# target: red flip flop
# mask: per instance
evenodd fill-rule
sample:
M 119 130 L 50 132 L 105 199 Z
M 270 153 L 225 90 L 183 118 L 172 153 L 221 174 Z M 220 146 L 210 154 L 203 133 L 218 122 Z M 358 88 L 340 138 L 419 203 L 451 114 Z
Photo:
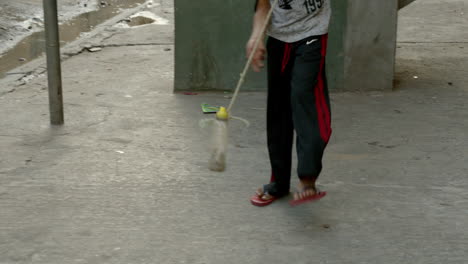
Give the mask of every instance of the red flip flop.
M 253 195 L 250 200 L 253 206 L 263 207 L 269 205 L 274 202 L 277 198 L 270 195 L 273 198 L 269 199 L 265 199 L 267 200 L 261 198 L 258 194 Z M 265 192 L 263 195 L 266 194 Z
M 309 196 L 303 197 L 305 198 L 294 200 L 292 200 L 288 203 L 292 206 L 297 206 L 308 202 L 317 201 L 321 199 L 326 196 L 327 193 L 325 192 L 321 192 L 317 190 L 316 194 Z M 307 189 L 303 189 L 304 192 Z

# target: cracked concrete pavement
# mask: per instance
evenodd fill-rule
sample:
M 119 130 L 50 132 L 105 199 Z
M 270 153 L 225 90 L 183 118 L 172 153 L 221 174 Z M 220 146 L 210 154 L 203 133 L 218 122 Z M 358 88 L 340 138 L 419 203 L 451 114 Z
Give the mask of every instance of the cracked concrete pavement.
M 64 96 L 66 124 L 62 127 L 49 126 L 45 75 L 36 76 L 25 83 L 14 79 L 0 80 L 0 91 L 11 91 L 0 96 L 0 263 L 328 263 L 466 263 L 468 242 L 468 167 L 466 160 L 468 153 L 468 92 L 466 75 L 468 48 L 466 43 L 437 43 L 439 37 L 449 41 L 459 41 L 452 29 L 466 29 L 466 19 L 437 26 L 437 40 L 417 31 L 434 18 L 434 12 L 445 18 L 463 2 L 426 0 L 414 3 L 402 13 L 397 64 L 397 88 L 394 92 L 332 93 L 334 135 L 326 153 L 320 186 L 330 194 L 321 202 L 290 209 L 286 199 L 261 209 L 250 206 L 248 199 L 255 189 L 268 179 L 269 170 L 265 136 L 265 93 L 242 93 L 234 112 L 252 123 L 247 129 L 232 121 L 227 172 L 219 174 L 207 170 L 207 134 L 199 128 L 200 103 L 227 104 L 226 94 L 202 93 L 195 95 L 173 94 L 173 31 L 172 2 L 166 1 L 151 10 L 171 22 L 167 25 L 151 25 L 130 29 L 117 29 L 109 23 L 91 39 L 83 39 L 72 49 L 81 52 L 68 56 L 63 65 Z M 82 49 L 91 46 L 104 47 L 101 51 L 92 53 Z M 31 71 L 42 69 L 39 61 L 29 65 Z
M 139 5 L 135 7 L 119 11 L 120 13 L 108 20 L 95 26 L 91 32 L 87 32 L 80 38 L 62 47 L 62 58 L 65 59 L 79 54 L 84 51 L 94 47 L 98 47 L 104 43 L 106 39 L 112 37 L 113 35 L 126 30 L 116 26 L 122 21 L 127 19 L 132 15 L 146 8 L 150 11 L 155 6 L 162 6 L 164 2 L 160 0 L 158 1 L 148 1 L 143 5 Z M 36 59 L 17 68 L 6 73 L 6 77 L 2 74 L 0 74 L 0 82 L 4 83 L 11 87 L 11 82 L 17 82 L 12 85 L 14 86 L 23 85 L 32 79 L 44 73 L 45 69 L 44 57 Z M 3 91 L 0 86 L 0 94 L 11 91 L 12 89 L 5 91 Z M 126 43 L 123 45 L 132 45 L 132 43 Z M 169 11 L 163 10 L 163 13 Z M 170 36 L 166 35 L 170 40 Z M 146 43 L 142 43 L 143 46 Z
M 0 56 L 8 49 L 15 45 L 24 37 L 38 31 L 43 30 L 43 19 L 42 0 L 2 0 L 0 8 Z M 67 20 L 82 13 L 89 12 L 97 9 L 99 5 L 99 0 L 63 0 L 58 2 L 59 21 L 62 22 Z

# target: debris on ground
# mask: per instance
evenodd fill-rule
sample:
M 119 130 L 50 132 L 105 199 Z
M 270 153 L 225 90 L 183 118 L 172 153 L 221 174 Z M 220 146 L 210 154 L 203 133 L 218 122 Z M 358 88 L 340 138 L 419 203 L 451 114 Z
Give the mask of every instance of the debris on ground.
M 102 50 L 102 48 L 100 47 L 90 47 L 92 48 L 88 48 L 86 49 L 90 52 L 97 52 Z

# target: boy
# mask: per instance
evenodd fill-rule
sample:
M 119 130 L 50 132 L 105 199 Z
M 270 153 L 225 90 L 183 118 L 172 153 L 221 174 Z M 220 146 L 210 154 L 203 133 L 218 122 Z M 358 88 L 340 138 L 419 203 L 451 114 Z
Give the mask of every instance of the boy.
M 325 73 L 325 61 L 328 27 L 331 14 L 330 0 L 280 0 L 274 9 L 268 31 L 268 38 L 266 48 L 262 42 L 253 58 L 252 65 L 254 71 L 259 72 L 264 66 L 264 57 L 267 52 L 268 97 L 267 102 L 267 137 L 269 154 L 272 171 L 270 182 L 259 189 L 251 199 L 252 204 L 258 206 L 268 205 L 277 199 L 288 195 L 290 187 L 291 169 L 291 160 L 294 130 L 296 134 L 298 166 L 297 172 L 300 180 L 299 191 L 295 193 L 291 204 L 295 205 L 305 202 L 322 198 L 326 194 L 317 190 L 315 183 L 322 169 L 322 157 L 326 146 L 331 136 L 331 123 L 329 98 Z M 247 57 L 252 50 L 255 40 L 259 37 L 262 25 L 274 0 L 257 0 L 252 33 L 246 47 Z

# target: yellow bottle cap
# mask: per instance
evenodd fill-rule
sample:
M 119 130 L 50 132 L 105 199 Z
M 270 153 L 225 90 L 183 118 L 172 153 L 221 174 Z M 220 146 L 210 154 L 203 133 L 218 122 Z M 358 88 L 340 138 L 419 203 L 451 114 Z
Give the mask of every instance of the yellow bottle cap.
M 216 118 L 220 120 L 228 120 L 228 118 L 229 116 L 227 111 L 225 107 L 220 107 L 219 111 L 216 114 Z

